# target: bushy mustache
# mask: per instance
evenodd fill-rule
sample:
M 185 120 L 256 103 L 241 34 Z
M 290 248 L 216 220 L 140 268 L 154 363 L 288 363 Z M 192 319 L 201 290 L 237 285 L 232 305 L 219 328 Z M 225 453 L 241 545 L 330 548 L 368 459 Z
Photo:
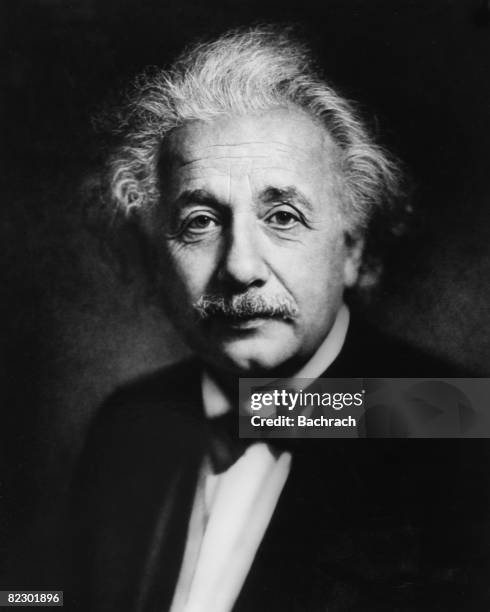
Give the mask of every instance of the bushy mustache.
M 193 305 L 198 316 L 201 320 L 205 320 L 215 317 L 222 317 L 236 319 L 245 319 L 255 317 L 264 317 L 277 318 L 285 320 L 291 320 L 297 317 L 298 313 L 298 307 L 292 298 L 288 296 L 268 296 L 246 293 L 227 297 L 216 295 L 202 295 Z

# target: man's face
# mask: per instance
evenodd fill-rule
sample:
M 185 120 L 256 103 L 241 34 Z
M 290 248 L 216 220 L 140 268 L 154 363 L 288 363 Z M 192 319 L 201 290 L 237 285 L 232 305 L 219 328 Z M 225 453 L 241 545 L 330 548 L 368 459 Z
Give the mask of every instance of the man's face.
M 198 354 L 214 368 L 245 375 L 291 374 L 311 356 L 329 332 L 341 303 L 345 286 L 354 284 L 357 273 L 357 249 L 346 244 L 345 224 L 341 215 L 339 197 L 340 181 L 336 146 L 329 135 L 301 111 L 274 110 L 259 116 L 225 117 L 209 122 L 196 121 L 174 131 L 167 139 L 162 155 L 160 175 L 162 199 L 161 206 L 145 221 L 154 243 L 158 245 L 160 282 L 169 315 Z

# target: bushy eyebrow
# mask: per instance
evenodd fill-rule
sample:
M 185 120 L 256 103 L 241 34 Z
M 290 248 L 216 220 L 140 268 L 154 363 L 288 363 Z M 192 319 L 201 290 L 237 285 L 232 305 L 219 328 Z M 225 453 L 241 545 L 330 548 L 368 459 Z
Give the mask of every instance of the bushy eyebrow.
M 202 189 L 190 189 L 188 190 L 184 190 L 179 196 L 175 202 L 175 205 L 179 207 L 184 207 L 190 204 L 199 204 L 211 206 L 215 206 L 219 204 L 217 198 L 207 191 Z
M 312 204 L 304 194 L 295 187 L 291 186 L 280 188 L 270 186 L 261 192 L 260 199 L 265 203 L 272 203 L 280 201 L 281 202 L 295 204 L 300 204 L 311 211 L 313 208 Z
M 294 186 L 280 187 L 275 187 L 269 186 L 260 192 L 258 200 L 266 204 L 271 204 L 279 202 L 295 204 L 300 204 L 310 211 L 313 210 L 313 205 L 305 195 Z M 182 208 L 191 204 L 198 204 L 216 207 L 217 206 L 223 206 L 223 203 L 209 192 L 203 189 L 190 189 L 184 191 L 180 194 L 175 202 L 176 207 Z

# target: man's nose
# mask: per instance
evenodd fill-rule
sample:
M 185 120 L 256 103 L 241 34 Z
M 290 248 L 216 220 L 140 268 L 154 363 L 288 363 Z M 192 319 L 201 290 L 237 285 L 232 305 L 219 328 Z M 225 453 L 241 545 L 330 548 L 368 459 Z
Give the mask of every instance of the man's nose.
M 263 256 L 258 229 L 253 220 L 244 218 L 235 220 L 229 229 L 225 249 L 218 274 L 219 280 L 245 288 L 252 286 L 262 286 L 268 279 L 270 270 Z

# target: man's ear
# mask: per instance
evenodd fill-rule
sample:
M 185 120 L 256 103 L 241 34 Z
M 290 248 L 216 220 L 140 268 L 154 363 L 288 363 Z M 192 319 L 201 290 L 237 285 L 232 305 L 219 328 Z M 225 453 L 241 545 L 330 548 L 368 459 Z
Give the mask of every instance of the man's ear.
M 157 274 L 157 255 L 155 247 L 155 243 L 152 237 L 147 215 L 144 211 L 134 210 L 129 223 L 131 229 L 132 237 L 138 253 L 138 261 L 140 272 L 142 272 L 147 282 L 152 286 L 155 282 Z
M 110 247 L 113 256 L 117 262 L 120 276 L 123 283 L 127 284 L 132 283 L 136 280 L 141 280 L 142 276 L 149 277 L 149 271 L 152 267 L 148 265 L 149 253 L 149 246 L 139 221 L 136 210 L 119 211 L 116 217 L 113 219 L 111 235 L 111 243 Z
M 348 288 L 353 287 L 356 283 L 358 278 L 360 265 L 361 265 L 365 242 L 363 237 L 360 233 L 352 232 L 345 232 L 345 245 L 344 276 L 344 285 Z

